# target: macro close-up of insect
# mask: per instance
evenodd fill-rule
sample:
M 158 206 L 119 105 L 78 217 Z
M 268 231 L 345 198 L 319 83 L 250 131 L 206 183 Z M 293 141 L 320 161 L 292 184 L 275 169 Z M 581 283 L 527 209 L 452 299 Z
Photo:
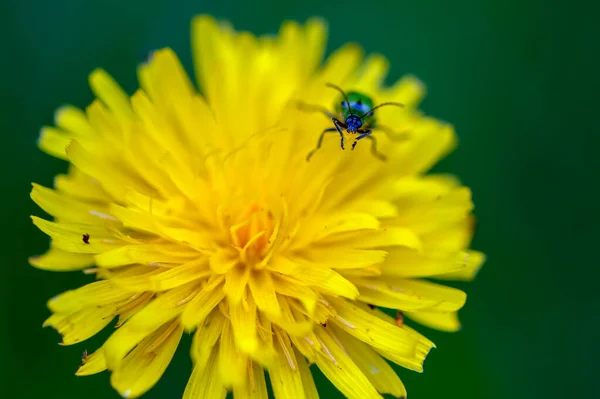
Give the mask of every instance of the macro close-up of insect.
M 596 242 L 600 232 L 594 182 L 599 173 L 597 118 L 600 25 L 595 17 L 600 5 L 533 1 L 376 1 L 310 2 L 161 0 L 83 1 L 4 0 L 1 7 L 3 62 L 3 132 L 5 139 L 3 194 L 3 263 L 0 291 L 5 327 L 0 332 L 5 396 L 25 399 L 106 398 L 151 399 L 441 399 L 552 399 L 600 397 L 595 342 L 600 320 L 589 316 L 600 311 Z
M 368 96 L 360 92 L 352 91 L 347 93 L 339 87 L 330 83 L 325 85 L 340 92 L 341 96 L 335 104 L 335 109 L 337 116 L 333 114 L 323 107 L 301 103 L 299 105 L 301 109 L 308 111 L 320 111 L 331 119 L 335 127 L 325 129 L 319 137 L 316 148 L 307 155 L 306 160 L 309 161 L 316 151 L 320 149 L 324 138 L 327 133 L 339 132 L 341 143 L 341 149 L 345 151 L 345 145 L 344 130 L 348 133 L 356 136 L 351 145 L 351 150 L 354 150 L 359 140 L 366 138 L 371 141 L 371 151 L 374 156 L 383 161 L 386 161 L 386 156 L 377 150 L 377 139 L 370 134 L 375 130 L 379 130 L 390 133 L 388 128 L 381 126 L 376 123 L 375 110 L 384 106 L 394 106 L 404 108 L 404 104 L 393 102 L 387 102 L 374 106 L 373 100 Z

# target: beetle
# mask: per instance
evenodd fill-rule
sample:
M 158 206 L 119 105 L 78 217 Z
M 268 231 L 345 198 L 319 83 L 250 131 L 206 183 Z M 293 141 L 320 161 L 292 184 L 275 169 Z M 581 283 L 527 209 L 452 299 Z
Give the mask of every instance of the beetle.
M 341 96 L 335 104 L 334 109 L 338 116 L 337 117 L 326 109 L 319 106 L 312 105 L 300 104 L 303 109 L 310 111 L 319 111 L 325 114 L 333 121 L 334 127 L 325 129 L 319 137 L 316 148 L 307 155 L 306 160 L 309 161 L 316 151 L 320 149 L 325 134 L 330 133 L 338 132 L 341 138 L 341 148 L 345 151 L 344 130 L 348 133 L 356 136 L 351 146 L 352 151 L 356 146 L 358 141 L 364 138 L 371 140 L 371 151 L 373 155 L 383 161 L 386 161 L 386 156 L 378 151 L 376 138 L 370 135 L 374 129 L 385 130 L 376 124 L 375 110 L 384 106 L 395 106 L 403 108 L 403 104 L 395 102 L 386 102 L 375 106 L 373 100 L 368 96 L 355 90 L 347 93 L 339 87 L 328 82 L 326 86 L 334 89 L 340 92 Z

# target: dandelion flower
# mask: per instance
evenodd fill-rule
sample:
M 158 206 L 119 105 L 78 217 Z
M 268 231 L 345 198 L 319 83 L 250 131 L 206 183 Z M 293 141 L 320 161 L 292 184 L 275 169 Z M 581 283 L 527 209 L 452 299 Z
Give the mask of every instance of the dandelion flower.
M 103 69 L 90 74 L 90 85 L 97 99 L 83 111 L 68 105 L 57 110 L 54 127 L 43 127 L 39 143 L 42 150 L 69 163 L 68 172 L 56 177 L 53 189 L 34 184 L 31 197 L 54 221 L 33 216 L 33 223 L 52 238 L 48 253 L 29 259 L 33 266 L 50 271 L 82 271 L 95 277 L 95 282 L 53 297 L 47 304 L 52 313 L 44 324 L 59 330 L 65 345 L 80 343 L 112 324 L 116 329 L 101 347 L 85 357 L 76 374 L 83 376 L 110 370 L 112 386 L 125 398 L 139 397 L 155 385 L 172 359 L 183 333 L 193 333 L 191 352 L 194 365 L 183 398 L 224 398 L 229 390 L 237 398 L 267 398 L 266 370 L 276 398 L 318 398 L 309 366 L 314 365 L 349 399 L 381 398 L 385 392 L 403 398 L 407 392 L 388 361 L 419 372 L 433 343 L 384 309 L 399 309 L 406 318 L 440 330 L 458 330 L 457 312 L 467 300 L 462 291 L 423 279 L 471 280 L 483 262 L 483 254 L 468 249 L 473 229 L 471 192 L 450 175 L 425 175 L 429 168 L 456 145 L 452 127 L 420 113 L 416 108 L 425 90 L 415 78 L 404 78 L 391 87 L 383 87 L 388 62 L 377 54 L 364 59 L 359 46 L 348 45 L 334 52 L 321 67 L 326 35 L 324 23 L 315 19 L 303 25 L 286 22 L 277 36 L 259 37 L 234 31 L 230 26 L 203 15 L 194 20 L 192 36 L 197 91 L 171 49 L 159 50 L 138 70 L 140 89 L 129 97 Z M 397 101 L 406 107 L 378 109 L 376 118 L 404 136 L 403 140 L 377 133 L 379 150 L 388 156 L 385 162 L 373 157 L 366 142 L 342 152 L 337 139 L 327 138 L 309 163 L 305 159 L 323 129 L 331 126 L 331 120 L 298 109 L 298 101 L 330 108 L 340 94 L 326 86 L 327 82 L 364 93 L 378 102 Z

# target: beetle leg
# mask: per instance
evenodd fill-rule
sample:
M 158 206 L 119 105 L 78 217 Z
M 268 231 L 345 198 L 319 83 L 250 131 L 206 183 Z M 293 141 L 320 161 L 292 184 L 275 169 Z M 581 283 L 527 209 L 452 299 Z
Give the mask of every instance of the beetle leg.
M 303 102 L 299 101 L 297 103 L 297 107 L 301 110 L 307 112 L 318 112 L 322 113 L 328 117 L 332 119 L 335 119 L 334 115 L 330 112 L 324 107 L 317 105 L 307 104 Z
M 359 133 L 363 133 L 362 134 L 358 136 L 355 140 L 352 145 L 352 149 L 353 151 L 358 141 L 364 138 L 368 138 L 372 142 L 371 149 L 371 153 L 377 158 L 383 161 L 387 159 L 385 155 L 381 153 L 377 150 L 377 141 L 375 137 L 371 136 L 372 130 L 362 131 L 359 130 Z
M 333 117 L 332 120 L 335 126 L 337 131 L 339 132 L 341 140 L 341 149 L 343 150 L 345 149 L 344 144 L 344 138 L 342 129 L 348 128 L 347 127 L 347 125 L 337 119 L 337 118 Z
M 314 153 L 321 147 L 323 139 L 326 133 L 330 133 L 335 132 L 339 129 L 336 128 L 328 128 L 323 131 L 319 137 L 317 145 L 315 149 L 314 149 L 307 155 L 306 160 L 308 162 Z
M 352 145 L 352 149 L 353 151 L 358 141 L 366 137 L 369 137 L 372 132 L 372 130 L 371 129 L 364 131 L 358 130 L 359 133 L 361 133 L 355 140 Z
M 386 134 L 392 141 L 404 141 L 408 139 L 410 134 L 406 131 L 402 132 L 397 132 L 390 128 L 390 127 L 383 125 L 376 125 L 371 127 L 372 130 L 379 130 Z

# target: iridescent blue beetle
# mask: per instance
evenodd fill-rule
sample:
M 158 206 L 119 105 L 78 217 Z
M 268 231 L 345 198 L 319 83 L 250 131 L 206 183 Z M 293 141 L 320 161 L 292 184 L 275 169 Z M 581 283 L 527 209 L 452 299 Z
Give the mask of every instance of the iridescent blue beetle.
M 333 122 L 335 127 L 325 129 L 319 137 L 316 148 L 307 155 L 306 159 L 308 162 L 315 152 L 321 147 L 323 139 L 326 133 L 339 132 L 341 139 L 341 148 L 345 151 L 344 135 L 342 130 L 346 130 L 349 134 L 357 134 L 351 147 L 353 151 L 359 140 L 366 138 L 371 139 L 371 151 L 373 155 L 383 161 L 386 159 L 385 155 L 377 151 L 377 140 L 371 134 L 374 129 L 386 130 L 387 129 L 377 125 L 374 111 L 381 107 L 391 105 L 403 108 L 403 104 L 392 102 L 387 102 L 375 106 L 371 98 L 359 92 L 348 92 L 347 94 L 339 87 L 328 82 L 326 85 L 337 90 L 342 94 L 340 98 L 335 105 L 335 110 L 338 116 L 338 118 L 327 110 L 319 106 L 300 104 L 302 108 L 307 110 L 320 111 L 329 117 Z

